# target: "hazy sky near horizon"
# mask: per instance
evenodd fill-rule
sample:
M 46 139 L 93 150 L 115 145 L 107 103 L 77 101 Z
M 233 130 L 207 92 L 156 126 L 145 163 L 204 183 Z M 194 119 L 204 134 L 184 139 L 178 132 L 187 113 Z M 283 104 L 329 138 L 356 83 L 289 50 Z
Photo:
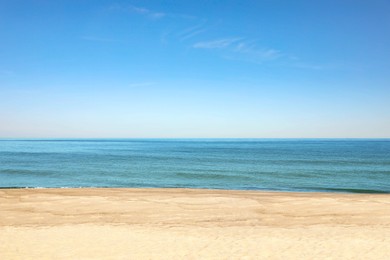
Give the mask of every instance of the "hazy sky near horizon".
M 0 137 L 221 137 L 390 137 L 390 0 L 312 0 L 200 1 L 115 1 L 93 0 L 74 1 L 26 0 L 0 0 Z

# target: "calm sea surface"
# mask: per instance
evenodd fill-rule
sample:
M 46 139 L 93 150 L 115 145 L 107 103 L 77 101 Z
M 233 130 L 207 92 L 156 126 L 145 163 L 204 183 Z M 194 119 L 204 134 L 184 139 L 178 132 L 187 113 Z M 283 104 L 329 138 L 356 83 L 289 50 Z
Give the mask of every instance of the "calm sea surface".
M 390 139 L 232 139 L 90 139 L 68 140 L 4 140 L 0 141 L 0 187 L 171 187 L 290 191 L 353 192 L 390 193 Z

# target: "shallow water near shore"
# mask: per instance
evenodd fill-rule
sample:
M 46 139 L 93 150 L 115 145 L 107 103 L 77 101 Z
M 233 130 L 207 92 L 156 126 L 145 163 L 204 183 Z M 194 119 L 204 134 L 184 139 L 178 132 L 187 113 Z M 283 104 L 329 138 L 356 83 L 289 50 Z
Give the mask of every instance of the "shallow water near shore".
M 304 191 L 368 193 L 390 193 L 390 139 L 47 139 L 11 140 L 1 139 L 0 144 L 0 188 L 75 187 L 178 187 L 247 190 Z

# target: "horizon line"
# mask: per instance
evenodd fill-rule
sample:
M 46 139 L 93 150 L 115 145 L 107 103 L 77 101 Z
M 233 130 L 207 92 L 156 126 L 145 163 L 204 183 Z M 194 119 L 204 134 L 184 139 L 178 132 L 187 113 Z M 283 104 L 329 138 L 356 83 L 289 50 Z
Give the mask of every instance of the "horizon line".
M 70 140 L 91 139 L 89 140 L 96 139 L 124 139 L 390 139 L 390 137 L 0 137 L 0 140 L 54 140 L 58 139 L 65 140 Z

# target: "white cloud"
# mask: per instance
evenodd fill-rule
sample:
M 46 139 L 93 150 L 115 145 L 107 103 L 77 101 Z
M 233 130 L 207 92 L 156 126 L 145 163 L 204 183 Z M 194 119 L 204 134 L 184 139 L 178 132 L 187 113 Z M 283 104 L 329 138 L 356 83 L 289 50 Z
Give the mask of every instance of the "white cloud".
M 187 34 L 181 37 L 182 42 L 183 40 L 187 40 L 193 38 L 193 37 L 202 33 L 208 30 L 206 29 L 198 29 L 200 30 L 195 30 L 190 33 Z
M 204 27 L 205 21 L 203 21 L 203 22 L 199 24 L 188 28 L 182 31 L 178 34 L 180 41 L 188 40 L 208 30 L 208 29 Z
M 224 38 L 226 39 L 221 39 L 217 40 L 209 41 L 195 43 L 193 46 L 193 48 L 210 49 L 219 49 L 226 48 L 230 46 L 234 43 L 240 40 L 242 38 Z
M 259 47 L 255 41 L 246 41 L 241 38 L 237 37 L 235 38 L 228 38 L 209 41 L 200 42 L 193 44 L 192 48 L 203 49 L 218 49 L 222 57 L 227 58 L 233 60 L 238 60 L 252 62 L 261 63 L 265 61 L 269 61 L 277 59 L 283 56 L 282 52 L 278 50 L 270 48 Z
M 149 18 L 156 19 L 162 18 L 167 15 L 166 13 L 162 12 L 160 12 L 148 9 L 148 8 L 130 5 L 125 5 L 125 6 L 116 4 L 110 7 L 111 10 L 116 10 L 127 11 L 141 15 L 143 15 Z
M 281 51 L 275 49 L 269 48 L 260 48 L 253 42 L 240 42 L 235 45 L 234 52 L 249 55 L 255 58 L 266 60 L 266 59 L 270 60 L 278 58 L 282 56 L 282 55 Z
M 153 11 L 149 9 L 143 7 L 139 7 L 130 5 L 129 7 L 128 7 L 130 11 L 143 15 L 147 16 L 147 17 L 156 19 L 164 17 L 166 14 L 162 12 L 159 12 Z

